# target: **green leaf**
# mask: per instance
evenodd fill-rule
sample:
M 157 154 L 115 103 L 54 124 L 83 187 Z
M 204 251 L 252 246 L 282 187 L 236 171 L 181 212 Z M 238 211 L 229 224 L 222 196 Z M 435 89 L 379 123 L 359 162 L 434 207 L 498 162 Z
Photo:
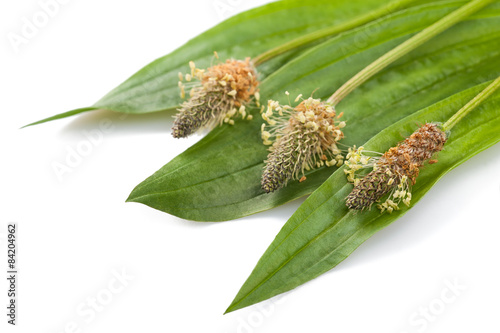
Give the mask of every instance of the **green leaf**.
M 99 109 L 96 107 L 88 107 L 86 108 L 82 108 L 69 111 L 38 121 L 29 124 L 22 127 L 23 128 L 36 125 L 50 121 L 56 120 L 68 117 L 79 114 L 85 112 L 97 110 Z
M 310 193 L 325 181 L 335 169 L 331 168 L 318 169 L 307 174 L 307 180 L 301 183 L 294 181 L 281 190 L 268 195 L 261 190 L 260 181 L 263 163 L 268 153 L 260 138 L 260 124 L 258 110 L 254 110 L 254 121 L 238 121 L 234 126 L 223 126 L 215 129 L 191 148 L 178 156 L 135 188 L 130 195 L 128 201 L 140 202 L 156 209 L 187 219 L 199 221 L 223 221 L 237 218 L 275 207 Z M 500 4 L 495 3 L 404 57 L 360 87 L 338 105 L 338 112 L 343 112 L 348 125 L 345 129 L 346 137 L 343 142 L 348 145 L 363 143 L 391 124 L 417 111 L 453 94 L 500 75 Z M 293 96 L 302 93 L 308 97 L 316 88 L 315 97 L 325 98 L 357 72 L 402 41 L 455 9 L 464 2 L 442 2 L 405 10 L 337 37 L 305 53 L 265 79 L 261 86 L 263 102 L 268 98 L 286 100 L 284 91 L 288 90 Z
M 104 109 L 127 113 L 138 114 L 173 109 L 181 103 L 178 86 L 178 72 L 189 72 L 188 62 L 193 59 L 200 69 L 209 66 L 213 60 L 213 52 L 217 51 L 221 59 L 254 57 L 265 51 L 291 40 L 329 26 L 344 24 L 386 5 L 386 1 L 376 0 L 361 0 L 357 1 L 343 0 L 332 1 L 328 0 L 303 1 L 299 0 L 289 0 L 276 2 L 241 13 L 223 22 L 198 36 L 173 52 L 150 63 L 106 95 L 91 107 L 64 113 L 33 123 L 28 126 L 62 118 L 93 109 Z M 262 79 L 268 74 L 273 72 L 306 48 L 303 47 L 282 55 L 259 67 L 259 71 Z M 427 1 L 421 0 L 415 3 Z M 412 0 L 402 0 L 408 2 Z
M 306 200 L 284 226 L 262 257 L 228 309 L 229 312 L 251 305 L 292 289 L 328 271 L 342 261 L 368 238 L 406 213 L 410 209 L 404 208 L 391 214 L 381 214 L 376 208 L 369 211 L 353 213 L 346 208 L 345 199 L 352 189 L 352 185 L 347 183 L 342 167 L 338 170 Z M 428 190 L 446 173 L 476 154 L 500 141 L 500 93 L 496 93 L 484 102 L 453 129 L 450 137 L 443 150 L 438 155 L 439 163 L 423 167 L 412 192 L 412 205 L 419 201 Z M 417 123 L 424 123 L 428 121 L 445 121 L 484 88 L 486 83 L 460 93 L 409 116 L 379 133 L 364 145 L 367 150 L 383 152 L 401 140 L 401 133 L 411 134 L 418 127 Z

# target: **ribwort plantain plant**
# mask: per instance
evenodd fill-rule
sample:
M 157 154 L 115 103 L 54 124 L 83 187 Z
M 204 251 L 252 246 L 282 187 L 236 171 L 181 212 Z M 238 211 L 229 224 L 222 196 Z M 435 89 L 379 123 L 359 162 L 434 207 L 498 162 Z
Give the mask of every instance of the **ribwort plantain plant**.
M 268 4 L 237 15 L 204 32 L 173 52 L 151 62 L 92 105 L 58 114 L 29 124 L 23 127 L 30 126 L 68 117 L 86 112 L 102 109 L 133 114 L 141 114 L 162 111 L 173 111 L 180 107 L 177 84 L 174 80 L 183 64 L 193 59 L 198 63 L 209 63 L 212 52 L 216 50 L 230 60 L 253 57 L 252 63 L 263 68 L 266 76 L 271 74 L 307 49 L 311 48 L 343 32 L 348 31 L 403 9 L 418 6 L 418 0 L 394 0 L 390 2 L 363 0 L 355 4 L 345 0 L 333 3 L 322 0 L 309 1 L 305 3 L 301 0 L 291 0 Z
M 394 204 L 381 205 L 381 210 L 393 213 L 384 214 L 368 209 L 378 195 L 390 195 L 392 191 L 405 191 L 397 186 L 419 175 L 412 191 L 412 202 L 420 200 L 439 178 L 465 160 L 500 141 L 498 120 L 500 116 L 500 94 L 491 95 L 500 89 L 500 76 L 486 86 L 482 84 L 464 91 L 412 114 L 379 133 L 366 143 L 367 149 L 374 151 L 392 142 L 405 130 L 426 119 L 448 120 L 441 125 L 434 123 L 426 123 L 402 143 L 388 150 L 387 157 L 398 157 L 396 161 L 381 165 L 377 170 L 387 167 L 381 178 L 376 173 L 359 180 L 354 190 L 346 180 L 343 170 L 346 166 L 331 175 L 299 208 L 285 224 L 261 258 L 226 311 L 231 312 L 262 301 L 290 290 L 330 270 L 345 259 L 370 237 L 390 224 L 407 212 L 408 208 L 396 208 Z M 361 166 L 369 165 L 372 152 L 358 149 L 363 153 L 352 151 Z M 421 163 L 443 147 L 439 155 L 440 161 L 422 169 Z M 346 196 L 350 197 L 347 204 L 360 209 L 349 209 L 346 205 Z M 374 182 L 373 186 L 367 186 L 365 182 Z M 459 121 L 469 114 L 466 121 Z M 399 157 L 405 160 L 401 165 Z
M 380 157 L 370 157 L 365 155 L 362 147 L 350 151 L 347 157 L 345 172 L 349 180 L 354 182 L 355 186 L 351 193 L 346 197 L 346 204 L 349 209 L 356 210 L 368 209 L 388 193 L 387 199 L 383 202 L 376 205 L 382 212 L 386 211 L 390 213 L 400 208 L 401 200 L 406 206 L 410 206 L 411 194 L 411 186 L 415 184 L 418 175 L 425 162 L 432 164 L 437 163 L 437 160 L 431 160 L 432 156 L 443 149 L 452 128 L 464 117 L 500 87 L 500 77 L 499 77 L 449 119 L 445 124 L 427 123 L 422 126 L 403 142 L 391 148 Z M 366 167 L 373 167 L 372 171 L 362 178 L 355 178 L 355 171 Z
M 193 60 L 189 64 L 192 72 L 185 75 L 179 73 L 179 85 L 181 98 L 185 98 L 186 88 L 190 89 L 190 98 L 181 104 L 176 115 L 172 130 L 173 138 L 184 138 L 203 128 L 211 129 L 224 123 L 234 126 L 234 120 L 239 114 L 244 119 L 246 115 L 246 109 L 252 101 L 259 108 L 259 84 L 256 66 L 264 63 L 284 53 L 332 36 L 353 27 L 367 22 L 408 4 L 416 0 L 396 0 L 376 10 L 369 15 L 364 15 L 343 25 L 327 27 L 286 42 L 257 56 L 252 61 L 249 56 L 244 60 L 229 59 L 223 63 L 203 69 L 196 68 Z M 279 188 L 268 187 L 269 192 Z M 249 114 L 247 119 L 251 120 L 253 116 Z M 286 176 L 284 184 L 289 180 Z M 215 54 L 218 60 L 217 51 Z
M 262 135 L 264 144 L 272 144 L 262 176 L 261 185 L 263 190 L 268 193 L 286 186 L 289 180 L 298 178 L 301 170 L 301 181 L 306 179 L 304 171 L 325 165 L 324 161 L 330 159 L 327 166 L 334 165 L 341 166 L 341 153 L 331 154 L 338 151 L 337 143 L 343 136 L 339 126 L 334 123 L 323 120 L 321 115 L 327 110 L 333 118 L 335 114 L 335 107 L 351 92 L 386 67 L 431 39 L 475 12 L 487 5 L 492 0 L 475 0 L 470 2 L 436 22 L 411 38 L 402 43 L 373 62 L 358 73 L 343 85 L 329 98 L 324 102 L 320 100 L 315 100 L 317 107 L 306 110 L 313 121 L 304 122 L 302 127 L 296 120 L 303 116 L 303 103 L 294 108 L 289 105 L 280 105 L 274 101 L 269 101 L 267 111 L 261 115 L 273 128 L 272 134 L 265 130 L 265 124 L 262 128 Z M 287 111 L 287 116 L 280 119 L 271 119 L 274 109 L 282 116 L 283 110 Z M 326 141 L 335 143 L 333 145 L 315 144 Z M 307 124 L 315 124 L 312 129 Z M 315 128 L 324 128 L 318 132 Z M 335 155 L 335 162 L 331 159 Z M 269 139 L 274 138 L 274 142 Z

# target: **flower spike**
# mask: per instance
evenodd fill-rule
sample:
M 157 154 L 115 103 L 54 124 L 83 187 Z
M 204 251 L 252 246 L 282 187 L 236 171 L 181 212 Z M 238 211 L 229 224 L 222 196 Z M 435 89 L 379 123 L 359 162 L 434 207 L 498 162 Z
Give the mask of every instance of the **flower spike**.
M 275 101 L 269 101 L 267 111 L 262 114 L 263 119 L 268 123 L 269 130 L 264 122 L 261 128 L 263 143 L 271 146 L 262 177 L 261 183 L 262 189 L 268 193 L 275 191 L 285 186 L 289 180 L 296 179 L 305 180 L 304 171 L 323 166 L 339 166 L 344 162 L 340 151 L 337 147 L 337 143 L 344 135 L 341 129 L 345 126 L 345 122 L 340 122 L 333 107 L 329 104 L 311 97 L 302 101 L 295 108 L 288 105 L 281 105 Z M 300 94 L 295 101 L 298 102 L 301 98 Z
M 411 185 L 415 184 L 420 169 L 426 161 L 435 162 L 430 160 L 434 153 L 441 151 L 447 140 L 447 135 L 440 125 L 435 123 L 427 123 L 421 127 L 403 142 L 391 148 L 380 157 L 369 157 L 363 153 L 362 147 L 350 151 L 346 158 L 346 173 L 349 181 L 354 182 L 355 186 L 351 193 L 347 196 L 346 203 L 347 207 L 354 210 L 369 209 L 374 203 L 379 201 L 384 195 L 389 194 L 387 200 L 377 206 L 382 212 L 386 211 L 390 213 L 394 210 L 398 210 L 401 202 L 409 207 L 411 199 Z M 361 179 L 355 179 L 355 171 L 365 167 L 373 167 L 373 170 Z
M 312 153 L 308 146 L 315 145 L 316 140 L 322 140 L 313 136 L 295 137 L 309 129 L 293 128 L 293 126 L 280 125 L 277 131 L 276 141 L 271 149 L 271 153 L 268 158 L 262 181 L 262 188 L 269 193 L 284 186 L 290 178 L 296 178 L 298 173 L 315 165 L 316 152 L 322 157 L 319 166 L 328 158 L 328 152 L 323 145 Z M 364 68 L 333 93 L 322 105 L 333 110 L 346 96 L 380 71 L 442 32 L 489 4 L 493 0 L 473 0 L 442 18 L 389 51 Z M 398 186 L 404 173 L 396 174 L 396 178 L 386 179 L 385 173 L 373 171 L 368 180 L 363 181 L 363 185 L 369 186 L 365 189 L 355 188 L 359 193 L 348 198 L 348 206 L 353 209 L 361 209 L 368 208 L 384 194 Z M 409 202 L 405 185 L 403 184 L 400 189 L 394 191 L 398 201 Z M 408 164 L 417 170 L 402 170 L 406 173 L 410 173 L 410 179 L 414 180 L 412 172 L 418 172 L 421 163 L 416 156 L 414 161 Z M 396 209 L 397 204 L 389 199 L 390 201 L 380 205 L 390 211 Z M 269 144 L 272 133 L 263 129 L 263 142 Z M 277 111 L 282 113 L 294 108 L 278 106 Z M 393 166 L 397 169 L 395 162 L 387 162 L 388 166 Z M 383 171 L 393 172 L 390 167 L 384 166 L 389 169 Z M 317 131 L 319 127 L 313 128 L 313 132 Z M 385 155 L 382 161 L 390 157 Z M 404 193 L 404 197 L 399 197 L 400 193 Z M 355 170 L 345 170 L 350 173 Z M 408 155 L 401 155 L 405 159 Z M 320 130 L 319 134 L 326 133 Z M 275 126 L 269 121 L 270 126 Z M 283 147 L 288 146 L 288 150 Z M 304 175 L 301 180 L 305 179 Z
M 190 62 L 191 73 L 185 75 L 179 73 L 179 85 L 181 92 L 181 97 L 185 99 L 186 88 L 191 88 L 189 100 L 183 102 L 178 110 L 171 134 L 176 138 L 186 137 L 205 127 L 212 128 L 223 123 L 235 124 L 233 119 L 239 115 L 244 119 L 252 119 L 251 115 L 247 115 L 245 108 L 250 102 L 253 97 L 257 103 L 259 99 L 257 73 L 249 57 L 243 61 L 230 59 L 224 63 L 213 66 L 205 70 L 197 68 L 194 62 Z

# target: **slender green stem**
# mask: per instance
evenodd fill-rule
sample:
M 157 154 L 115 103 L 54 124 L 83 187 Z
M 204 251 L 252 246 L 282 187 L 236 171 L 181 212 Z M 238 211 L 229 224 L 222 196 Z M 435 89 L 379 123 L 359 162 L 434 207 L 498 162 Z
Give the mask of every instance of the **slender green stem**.
M 297 38 L 270 50 L 269 50 L 253 59 L 253 63 L 257 65 L 261 64 L 277 56 L 286 52 L 311 43 L 336 34 L 352 29 L 389 14 L 400 8 L 401 8 L 417 0 L 395 0 L 380 8 L 354 19 L 335 26 L 325 28 Z
M 491 0 L 473 0 L 420 32 L 385 54 L 366 67 L 348 81 L 335 92 L 328 100 L 329 103 L 336 105 L 351 92 L 381 70 L 400 58 L 423 44 L 429 40 L 452 26 L 468 16 L 476 12 L 493 1 Z
M 447 131 L 451 130 L 454 126 L 470 112 L 496 91 L 500 86 L 500 77 L 495 80 L 476 96 L 463 107 L 458 111 L 443 125 L 443 130 Z

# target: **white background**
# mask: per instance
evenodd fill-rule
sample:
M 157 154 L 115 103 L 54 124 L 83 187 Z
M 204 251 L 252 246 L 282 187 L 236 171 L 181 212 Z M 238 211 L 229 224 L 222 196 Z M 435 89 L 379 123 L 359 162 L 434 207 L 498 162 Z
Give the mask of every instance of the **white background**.
M 222 314 L 280 228 L 304 200 L 300 200 L 267 212 L 227 223 L 197 223 L 179 219 L 138 204 L 124 202 L 133 187 L 199 139 L 175 140 L 170 136 L 171 116 L 163 114 L 122 117 L 110 112 L 96 112 L 21 130 L 20 126 L 70 109 L 90 105 L 145 64 L 177 48 L 186 41 L 231 15 L 267 2 L 263 0 L 221 0 L 228 10 L 218 13 L 213 0 L 156 1 L 74 0 L 60 6 L 59 10 L 39 32 L 16 52 L 7 39 L 7 32 L 20 33 L 23 17 L 30 18 L 42 9 L 36 0 L 2 1 L 0 7 L 1 37 L 0 75 L 2 115 L 0 123 L 1 162 L 0 182 L 1 268 L 6 271 L 6 222 L 17 222 L 19 226 L 19 294 L 18 325 L 14 328 L 6 324 L 7 287 L 5 277 L 0 284 L 1 328 L 2 332 L 271 332 L 495 332 L 499 331 L 500 294 L 498 260 L 500 227 L 498 209 L 500 194 L 500 144 L 483 152 L 447 175 L 406 216 L 373 237 L 335 269 L 291 292 L 277 302 L 270 301 L 226 315 Z M 64 162 L 68 152 L 87 140 L 84 133 L 97 129 L 102 120 L 111 122 L 111 128 L 83 160 L 59 181 L 52 167 L 53 162 Z M 437 315 L 422 320 L 418 312 L 430 306 Z M 132 278 L 122 284 L 113 277 L 124 270 Z M 88 303 L 96 297 L 105 304 L 92 311 Z M 466 289 L 453 292 L 447 289 L 449 283 L 458 283 Z

